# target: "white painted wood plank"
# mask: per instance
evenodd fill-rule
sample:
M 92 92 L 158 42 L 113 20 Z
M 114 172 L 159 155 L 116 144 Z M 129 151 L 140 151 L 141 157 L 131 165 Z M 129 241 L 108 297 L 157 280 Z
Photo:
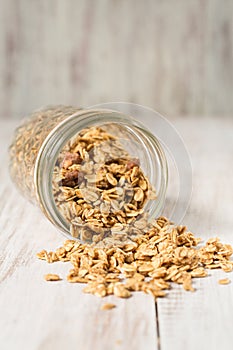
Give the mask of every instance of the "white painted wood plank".
M 81 292 L 83 286 L 76 284 L 69 284 L 65 279 L 69 268 L 69 264 L 58 263 L 50 264 L 37 260 L 35 253 L 43 249 L 55 249 L 63 242 L 63 237 L 43 216 L 38 209 L 25 201 L 18 193 L 9 180 L 6 165 L 6 149 L 14 124 L 0 122 L 0 161 L 2 165 L 0 171 L 0 273 L 0 349 L 9 350 L 23 349 L 28 350 L 61 350 L 65 348 L 72 350 L 107 350 L 128 349 L 139 350 L 143 349 L 152 350 L 157 349 L 157 338 L 154 301 L 152 297 L 140 293 L 127 300 L 122 300 L 112 297 L 101 299 Z M 59 273 L 65 280 L 55 283 L 46 283 L 43 279 L 43 275 L 50 272 Z M 117 308 L 110 311 L 100 311 L 101 304 L 109 300 L 116 304 Z
M 174 122 L 181 133 L 190 152 L 193 165 L 193 195 L 190 207 L 183 221 L 194 232 L 205 239 L 218 236 L 223 242 L 233 244 L 233 235 L 232 231 L 233 223 L 232 215 L 233 205 L 232 197 L 233 181 L 233 139 L 232 135 L 233 129 L 233 119 L 221 119 L 215 120 L 209 118 L 201 120 L 197 123 L 195 119 L 189 120 L 180 119 Z M 159 331 L 162 350 L 191 350 L 218 349 L 227 350 L 232 348 L 233 338 L 232 330 L 233 318 L 233 273 L 226 274 L 222 271 L 210 271 L 210 277 L 203 279 L 196 279 L 193 286 L 198 290 L 194 293 L 182 291 L 182 287 L 174 286 L 167 298 L 158 300 Z M 223 286 L 218 284 L 218 278 L 229 277 L 232 281 L 231 285 Z
M 177 350 L 193 350 L 218 349 L 227 350 L 232 348 L 233 337 L 232 332 L 233 317 L 232 313 L 233 305 L 233 289 L 232 284 L 227 286 L 219 285 L 217 281 L 225 276 L 224 272 L 216 271 L 210 273 L 209 278 L 194 281 L 194 286 L 198 290 L 193 293 L 183 291 L 181 286 L 172 289 L 167 298 L 158 301 L 158 307 L 159 327 L 161 347 L 162 350 L 172 349 Z M 232 279 L 232 273 L 229 277 Z

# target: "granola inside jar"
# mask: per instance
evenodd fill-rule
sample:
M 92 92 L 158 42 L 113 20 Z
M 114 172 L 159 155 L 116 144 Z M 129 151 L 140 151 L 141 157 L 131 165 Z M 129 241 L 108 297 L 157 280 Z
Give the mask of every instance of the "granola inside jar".
M 132 117 L 113 110 L 101 109 L 80 109 L 68 106 L 55 106 L 45 108 L 37 111 L 27 118 L 16 131 L 10 149 L 10 172 L 13 180 L 23 195 L 27 197 L 30 201 L 39 205 L 44 213 L 50 221 L 69 237 L 74 237 L 84 242 L 97 243 L 107 238 L 109 242 L 125 241 L 142 233 L 149 221 L 160 214 L 164 204 L 167 181 L 167 165 L 165 156 L 162 148 L 155 136 L 138 121 Z

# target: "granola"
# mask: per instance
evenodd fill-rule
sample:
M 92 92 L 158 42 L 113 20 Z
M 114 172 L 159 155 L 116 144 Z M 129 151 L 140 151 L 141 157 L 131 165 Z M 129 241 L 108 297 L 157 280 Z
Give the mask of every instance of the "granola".
M 116 305 L 111 303 L 106 303 L 101 306 L 101 310 L 110 310 L 116 307 Z
M 224 285 L 229 284 L 231 281 L 227 278 L 223 279 L 220 279 L 218 282 L 219 284 Z
M 120 127 L 111 123 L 111 125 L 99 127 L 91 127 L 84 129 L 71 139 L 59 155 L 54 171 L 53 178 L 53 193 L 56 204 L 62 214 L 70 224 L 70 232 L 72 236 L 81 240 L 82 242 L 97 243 L 107 237 L 117 241 L 125 241 L 131 237 L 138 234 L 141 229 L 146 228 L 145 219 L 147 214 L 144 210 L 148 200 L 156 198 L 155 192 L 140 166 L 140 161 L 136 158 L 132 158 L 120 141 L 120 137 L 115 136 L 120 133 Z M 105 130 L 111 126 L 112 134 Z
M 140 235 L 135 236 L 130 243 L 121 242 L 118 246 L 111 244 L 108 237 L 97 244 L 84 244 L 76 240 L 68 240 L 54 252 L 48 252 L 44 250 L 37 254 L 37 257 L 50 263 L 58 261 L 69 261 L 73 266 L 67 277 L 69 283 L 83 283 L 87 285 L 82 291 L 101 297 L 112 295 L 122 298 L 130 298 L 133 292 L 141 291 L 156 298 L 165 296 L 167 291 L 172 287 L 172 283 L 181 284 L 186 291 L 195 291 L 192 284 L 193 278 L 202 278 L 208 276 L 208 269 L 216 268 L 225 271 L 232 271 L 233 263 L 230 259 L 233 249 L 229 244 L 222 244 L 218 238 L 210 238 L 205 245 L 198 247 L 201 239 L 196 237 L 184 226 L 177 226 L 164 217 L 160 217 L 151 224 L 147 223 L 147 229 Z M 218 282 L 223 285 L 230 283 L 230 279 L 223 279 Z
M 62 279 L 58 276 L 60 275 L 54 274 L 46 274 L 44 277 L 45 280 L 48 281 L 58 281 Z

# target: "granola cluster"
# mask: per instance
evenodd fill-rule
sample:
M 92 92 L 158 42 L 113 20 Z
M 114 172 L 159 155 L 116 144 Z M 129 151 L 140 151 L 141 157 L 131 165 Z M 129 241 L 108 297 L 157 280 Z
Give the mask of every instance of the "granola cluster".
M 107 237 L 111 240 L 120 241 L 125 241 L 130 237 L 141 233 L 141 231 L 145 226 L 146 211 L 144 209 L 148 201 L 156 198 L 155 193 L 148 179 L 144 174 L 140 166 L 139 159 L 131 157 L 121 143 L 120 136 L 115 136 L 119 131 L 119 126 L 116 126 L 112 123 L 105 127 L 91 127 L 83 130 L 77 135 L 71 139 L 59 156 L 54 170 L 53 183 L 53 193 L 56 204 L 62 214 L 70 224 L 70 232 L 73 237 L 81 239 L 82 242 L 92 242 L 97 243 Z M 110 133 L 104 129 L 107 128 L 115 132 Z
M 184 289 L 188 291 L 194 291 L 192 284 L 192 278 L 202 277 L 206 277 L 208 273 L 208 269 L 221 269 L 226 272 L 232 271 L 233 263 L 230 259 L 233 252 L 232 247 L 228 244 L 221 243 L 218 238 L 212 238 L 207 241 L 205 245 L 199 248 L 197 246 L 201 239 L 196 237 L 183 226 L 177 226 L 172 223 L 165 217 L 160 217 L 152 224 L 148 224 L 146 232 L 142 235 L 134 237 L 131 243 L 122 243 L 117 246 L 110 246 L 107 237 L 97 245 L 83 244 L 75 240 L 66 240 L 63 245 L 54 252 L 48 252 L 44 250 L 37 254 L 37 257 L 50 263 L 58 261 L 69 262 L 74 266 L 67 276 L 68 282 L 75 283 L 83 283 L 87 285 L 82 291 L 101 297 L 113 294 L 118 297 L 123 298 L 127 298 L 131 296 L 133 292 L 142 291 L 155 297 L 160 297 L 165 296 L 166 292 L 171 286 L 171 282 L 182 284 Z M 227 278 L 218 282 L 222 284 L 226 284 L 230 282 Z M 59 275 L 52 279 L 51 280 L 59 279 Z

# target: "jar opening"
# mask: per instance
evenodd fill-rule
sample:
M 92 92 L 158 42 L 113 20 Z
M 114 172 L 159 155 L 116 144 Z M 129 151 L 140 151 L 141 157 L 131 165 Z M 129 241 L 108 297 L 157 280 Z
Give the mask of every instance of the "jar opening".
M 93 226 L 96 232 L 114 230 L 116 237 L 123 237 L 120 229 L 126 217 L 127 225 L 134 224 L 130 234 L 135 235 L 137 230 L 136 217 L 142 221 L 145 215 L 150 219 L 159 215 L 163 207 L 167 183 L 167 166 L 165 156 L 158 140 L 142 124 L 130 117 L 114 111 L 103 110 L 89 111 L 76 113 L 58 125 L 48 136 L 44 142 L 38 155 L 35 168 L 35 182 L 39 199 L 43 210 L 51 221 L 56 224 L 70 239 L 70 234 L 76 238 L 89 241 L 93 235 L 88 231 L 80 238 L 80 231 L 85 224 Z M 151 183 L 156 191 L 156 198 L 153 198 L 153 188 L 149 188 Z M 97 228 L 97 221 L 102 224 Z

